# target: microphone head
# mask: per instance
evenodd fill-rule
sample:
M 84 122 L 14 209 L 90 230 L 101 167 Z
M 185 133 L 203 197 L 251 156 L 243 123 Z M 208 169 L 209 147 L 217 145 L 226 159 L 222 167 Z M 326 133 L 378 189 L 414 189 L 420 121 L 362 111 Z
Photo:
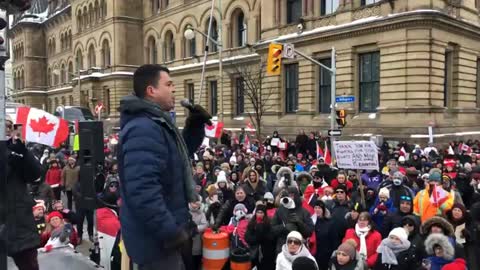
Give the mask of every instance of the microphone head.
M 192 106 L 192 105 L 189 100 L 190 99 L 184 98 L 186 99 L 182 99 L 180 102 L 181 106 L 186 107 Z

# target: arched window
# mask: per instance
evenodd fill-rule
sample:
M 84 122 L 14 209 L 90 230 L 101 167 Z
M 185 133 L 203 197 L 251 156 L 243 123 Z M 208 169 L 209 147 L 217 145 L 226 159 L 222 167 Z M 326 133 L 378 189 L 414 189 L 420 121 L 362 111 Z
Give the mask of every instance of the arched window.
M 22 68 L 21 75 L 21 87 L 22 89 L 25 88 L 25 78 L 24 71 Z
M 54 37 L 52 40 L 52 54 L 54 55 L 56 52 L 56 41 Z
M 152 10 L 151 8 L 152 15 L 157 14 L 159 11 L 159 0 L 151 0 L 151 6 Z
M 16 79 L 17 81 L 17 76 L 15 70 L 13 73 L 13 89 L 15 89 L 16 91 L 17 87 L 17 83 Z
M 51 79 L 52 77 L 51 72 L 52 74 L 51 69 L 52 68 L 48 68 L 47 71 L 47 86 L 50 86 L 48 87 L 52 86 Z
M 150 37 L 148 40 L 147 45 L 148 43 L 147 54 L 147 58 L 148 56 L 147 62 L 151 64 L 157 64 L 158 55 L 157 50 L 157 46 L 156 41 L 154 37 Z
M 75 62 L 76 60 L 76 71 L 78 71 L 82 69 L 83 69 L 83 56 L 81 51 L 80 48 L 77 52 Z
M 107 17 L 107 4 L 105 0 L 101 0 L 102 2 L 102 17 L 105 18 Z
M 105 39 L 102 44 L 102 66 L 105 67 L 106 67 L 111 65 L 110 50 L 109 44 L 108 40 Z
M 73 104 L 74 102 L 73 97 L 71 94 L 69 97 L 69 105 L 71 106 L 75 105 Z
M 54 100 L 54 108 L 52 108 L 52 112 L 54 112 L 59 105 L 59 101 L 57 97 L 55 97 Z
M 83 19 L 82 12 L 80 9 L 77 13 L 77 27 L 78 31 L 82 31 L 81 30 L 83 26 Z
M 61 84 L 63 84 L 67 82 L 66 71 L 66 69 L 65 64 L 63 64 L 61 65 L 60 76 L 60 80 Z
M 60 36 L 61 50 L 62 52 L 64 49 L 64 44 L 65 46 L 64 41 L 64 35 L 63 32 Z
M 210 18 L 212 19 L 211 38 L 212 39 L 216 41 L 217 41 L 219 36 L 218 33 L 218 27 L 217 22 L 215 18 Z M 209 52 L 216 52 L 218 51 L 218 47 L 215 43 L 210 40 L 208 40 Z M 205 29 L 206 29 L 205 33 L 208 33 L 209 22 L 208 20 Z M 205 39 L 206 41 L 206 36 Z
M 55 66 L 53 70 L 53 86 L 57 86 L 59 83 L 60 72 L 61 72 L 58 68 L 58 66 Z
M 175 42 L 174 37 L 172 31 L 167 31 L 166 35 L 165 36 L 165 44 L 164 49 L 165 47 L 164 59 L 167 61 L 171 61 L 175 60 Z
M 73 78 L 73 63 L 71 62 L 69 62 L 68 67 L 68 82 L 71 82 Z
M 99 22 L 101 17 L 101 13 L 99 12 L 101 12 L 98 0 L 96 0 L 95 3 L 94 9 L 95 13 L 95 21 L 98 22 Z
M 96 59 L 95 52 L 93 44 L 89 46 L 88 53 L 88 67 L 95 67 L 96 65 Z
M 302 15 L 302 0 L 286 0 L 287 8 L 286 6 L 287 16 L 287 24 L 299 22 Z
M 89 23 L 88 17 L 89 19 L 88 14 L 88 10 L 86 6 L 85 6 L 83 10 L 83 19 L 84 27 L 82 28 L 86 28 L 89 27 L 90 21 Z
M 235 10 L 232 16 L 233 28 L 231 32 L 232 34 L 232 43 L 233 47 L 242 47 L 246 45 L 247 43 L 247 25 L 243 11 L 240 9 L 236 9 L 238 10 Z
M 72 46 L 72 35 L 71 28 L 68 32 L 68 48 L 70 49 Z
M 52 107 L 51 109 L 52 105 L 52 100 L 51 99 L 47 99 L 47 109 L 46 107 L 47 112 L 52 112 Z
M 66 106 L 67 104 L 66 105 L 66 100 L 65 96 L 62 96 L 61 99 L 61 105 Z
M 184 57 L 192 57 L 196 55 L 196 35 L 194 35 L 193 39 L 190 39 L 184 38 Z M 190 28 L 194 28 L 190 25 L 187 25 L 184 31 L 184 34 L 186 30 Z
M 94 10 L 92 2 L 91 4 L 90 2 L 88 10 L 89 12 L 89 21 L 91 26 L 93 26 L 95 21 L 94 14 Z

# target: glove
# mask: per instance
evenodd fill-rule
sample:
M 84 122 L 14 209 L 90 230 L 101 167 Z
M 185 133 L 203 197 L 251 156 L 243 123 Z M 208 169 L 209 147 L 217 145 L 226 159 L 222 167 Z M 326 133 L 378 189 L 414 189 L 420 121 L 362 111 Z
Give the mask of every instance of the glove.
M 300 220 L 297 214 L 295 213 L 290 213 L 288 217 L 288 221 L 289 223 L 293 223 L 295 224 L 300 222 Z
M 174 238 L 168 241 L 164 244 L 164 248 L 170 250 L 176 250 L 180 248 L 190 240 L 190 236 L 188 232 L 186 230 L 182 229 L 176 234 Z
M 209 123 L 212 116 L 201 106 L 197 104 L 193 106 L 193 108 L 189 113 L 189 115 L 186 120 L 186 127 L 203 127 L 203 125 Z
M 295 224 L 291 223 L 287 223 L 285 226 L 286 230 L 289 232 L 293 231 L 297 231 L 298 229 L 298 228 Z
M 10 140 L 7 142 L 7 146 L 10 151 L 15 152 L 15 153 L 20 155 L 24 155 L 27 153 L 27 149 L 25 145 L 20 139 L 15 139 L 17 140 Z

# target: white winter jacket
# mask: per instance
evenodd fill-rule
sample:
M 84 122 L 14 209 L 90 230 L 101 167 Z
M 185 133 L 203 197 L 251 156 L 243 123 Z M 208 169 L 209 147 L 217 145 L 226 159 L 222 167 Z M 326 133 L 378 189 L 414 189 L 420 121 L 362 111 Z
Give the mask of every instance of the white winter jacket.
M 299 257 L 307 257 L 314 261 L 316 265 L 316 263 L 315 259 L 304 245 L 303 244 L 299 253 L 295 255 L 290 254 L 288 251 L 287 244 L 282 245 L 282 252 L 279 253 L 277 257 L 276 264 L 276 270 L 292 270 L 292 264 L 295 259 Z

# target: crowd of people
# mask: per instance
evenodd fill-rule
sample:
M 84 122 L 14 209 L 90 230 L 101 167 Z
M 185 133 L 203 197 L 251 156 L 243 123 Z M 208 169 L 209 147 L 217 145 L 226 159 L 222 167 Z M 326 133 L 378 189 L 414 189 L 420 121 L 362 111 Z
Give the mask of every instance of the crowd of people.
M 334 164 L 327 164 L 324 157 L 318 156 L 317 145 L 326 145 L 318 134 L 312 133 L 307 137 L 303 131 L 283 149 L 271 145 L 272 138 L 280 138 L 277 132 L 263 142 L 253 141 L 246 149 L 243 144 L 248 135 L 243 129 L 238 137 L 225 130 L 218 145 L 203 148 L 195 154 L 194 177 L 198 201 L 190 204 L 190 211 L 197 227 L 194 245 L 194 255 L 201 256 L 201 239 L 198 235 L 208 230 L 228 232 L 231 236 L 231 250 L 244 250 L 250 255 L 254 266 L 258 269 L 420 269 L 442 270 L 457 269 L 479 269 L 478 255 L 480 220 L 480 146 L 478 141 L 453 142 L 444 149 L 438 149 L 432 144 L 422 147 L 404 142 L 392 146 L 386 142 L 378 148 L 380 166 L 378 170 L 357 171 L 346 168 L 336 168 Z M 193 269 L 201 269 L 201 263 L 197 260 Z

